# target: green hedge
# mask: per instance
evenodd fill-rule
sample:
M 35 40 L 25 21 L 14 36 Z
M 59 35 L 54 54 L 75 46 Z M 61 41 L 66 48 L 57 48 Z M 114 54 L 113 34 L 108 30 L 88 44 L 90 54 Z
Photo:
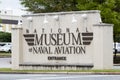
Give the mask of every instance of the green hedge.
M 4 32 L 0 32 L 0 42 L 11 42 L 11 33 Z

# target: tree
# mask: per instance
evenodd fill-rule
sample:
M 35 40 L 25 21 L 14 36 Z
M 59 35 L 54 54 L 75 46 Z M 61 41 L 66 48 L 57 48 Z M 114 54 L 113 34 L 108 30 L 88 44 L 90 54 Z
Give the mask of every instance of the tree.
M 114 24 L 114 37 L 115 39 L 113 40 L 118 41 L 120 41 L 120 40 L 118 40 L 120 37 L 120 0 L 20 0 L 22 5 L 23 5 L 28 8 L 27 9 L 27 10 L 33 12 L 33 13 L 46 12 L 52 12 L 65 11 L 69 11 L 84 10 L 99 10 L 101 11 L 102 21 L 105 23 L 109 23 Z
M 100 10 L 101 12 L 102 20 L 105 24 L 106 23 L 114 24 L 114 37 L 115 39 L 113 40 L 118 42 L 119 40 L 118 39 L 118 35 L 120 39 L 120 7 L 119 3 L 120 5 L 120 0 L 83 0 L 85 1 L 79 0 L 77 7 L 80 9 L 78 10 Z
M 75 0 L 20 0 L 22 5 L 23 5 L 28 8 L 27 9 L 27 10 L 33 12 L 33 13 L 48 12 L 52 12 L 65 11 L 69 11 L 78 10 L 77 6 L 76 8 L 77 1 Z

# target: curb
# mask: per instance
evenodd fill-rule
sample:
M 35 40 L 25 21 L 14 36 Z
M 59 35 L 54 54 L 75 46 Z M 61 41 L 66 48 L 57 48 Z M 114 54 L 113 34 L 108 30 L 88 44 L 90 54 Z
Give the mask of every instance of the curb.
M 120 72 L 0 72 L 0 74 L 62 74 L 75 75 L 120 75 Z

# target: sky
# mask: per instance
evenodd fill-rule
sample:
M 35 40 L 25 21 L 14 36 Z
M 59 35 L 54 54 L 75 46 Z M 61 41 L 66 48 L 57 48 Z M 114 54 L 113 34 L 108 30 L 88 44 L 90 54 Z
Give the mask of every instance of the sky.
M 0 9 L 5 10 L 5 9 L 12 10 L 13 10 L 13 15 L 22 15 L 26 13 L 26 12 L 21 9 L 25 8 L 21 5 L 19 0 L 0 0 Z

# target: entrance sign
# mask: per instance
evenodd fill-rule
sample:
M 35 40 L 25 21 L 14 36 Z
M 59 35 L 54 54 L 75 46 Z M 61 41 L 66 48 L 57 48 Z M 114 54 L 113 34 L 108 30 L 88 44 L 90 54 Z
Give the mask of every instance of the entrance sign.
M 12 35 L 12 42 L 13 46 L 12 53 L 12 69 L 27 69 L 42 70 L 46 69 L 51 70 L 68 70 L 75 69 L 73 70 L 84 69 L 111 69 L 113 64 L 112 53 L 112 26 L 114 25 L 109 24 L 105 24 L 101 22 L 101 18 L 99 13 L 100 12 L 96 10 L 94 11 L 84 11 L 66 12 L 48 13 L 44 13 L 29 15 L 24 15 L 23 18 L 23 22 L 22 27 L 17 28 L 13 28 Z

